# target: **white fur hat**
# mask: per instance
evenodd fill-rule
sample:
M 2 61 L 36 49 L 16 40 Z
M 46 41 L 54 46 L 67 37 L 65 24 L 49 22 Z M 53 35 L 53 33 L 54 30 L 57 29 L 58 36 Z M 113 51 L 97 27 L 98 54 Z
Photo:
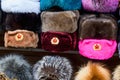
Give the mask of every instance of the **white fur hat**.
M 36 13 L 36 14 L 40 13 L 40 4 L 39 0 L 1 0 L 1 7 L 4 12 L 17 13 Z

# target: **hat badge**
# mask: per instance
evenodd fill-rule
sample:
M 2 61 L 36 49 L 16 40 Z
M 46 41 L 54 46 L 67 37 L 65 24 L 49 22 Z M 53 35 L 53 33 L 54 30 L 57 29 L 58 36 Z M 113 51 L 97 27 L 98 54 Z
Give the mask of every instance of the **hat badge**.
M 101 45 L 97 43 L 98 44 L 94 44 L 93 47 L 94 50 L 101 50 Z
M 56 45 L 60 44 L 59 43 L 59 39 L 57 37 L 53 37 L 51 40 L 51 44 Z

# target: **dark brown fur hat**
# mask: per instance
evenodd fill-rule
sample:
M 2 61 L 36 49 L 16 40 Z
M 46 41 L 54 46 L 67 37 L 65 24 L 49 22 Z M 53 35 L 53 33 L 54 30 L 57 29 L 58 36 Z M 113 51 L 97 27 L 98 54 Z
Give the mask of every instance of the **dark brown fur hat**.
M 45 11 L 47 12 L 42 12 L 41 16 L 42 28 L 42 32 L 53 31 L 65 32 L 72 33 L 76 31 L 78 27 L 77 28 L 77 24 L 79 17 L 79 12 L 77 11 L 69 11 L 55 12 L 51 12 Z
M 77 75 L 76 75 L 74 80 L 111 80 L 111 76 L 109 70 L 107 69 L 102 65 L 98 63 L 94 63 L 90 62 L 85 66 L 81 67 L 79 71 L 77 73 Z
M 33 13 L 6 13 L 4 22 L 5 30 L 10 30 L 23 29 L 33 31 L 38 32 L 40 28 L 39 29 L 40 25 L 39 22 L 40 24 L 39 16 L 37 14 Z
M 117 23 L 113 17 L 109 15 L 105 15 L 101 14 L 97 16 L 97 15 L 92 14 L 90 15 L 86 15 L 81 18 L 79 28 L 80 26 L 79 31 L 79 38 L 82 39 L 93 39 L 91 38 L 96 39 L 116 39 L 117 33 Z

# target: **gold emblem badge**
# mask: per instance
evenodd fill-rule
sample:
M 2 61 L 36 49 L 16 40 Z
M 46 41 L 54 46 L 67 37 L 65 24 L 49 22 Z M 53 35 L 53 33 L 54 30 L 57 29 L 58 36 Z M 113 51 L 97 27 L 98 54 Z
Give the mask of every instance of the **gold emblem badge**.
M 56 45 L 60 44 L 59 43 L 59 39 L 57 37 L 53 37 L 51 40 L 51 44 Z
M 93 47 L 94 50 L 101 50 L 101 45 L 99 44 L 94 44 Z
M 24 37 L 23 34 L 19 33 L 17 35 L 16 33 L 15 40 L 18 41 L 22 41 Z

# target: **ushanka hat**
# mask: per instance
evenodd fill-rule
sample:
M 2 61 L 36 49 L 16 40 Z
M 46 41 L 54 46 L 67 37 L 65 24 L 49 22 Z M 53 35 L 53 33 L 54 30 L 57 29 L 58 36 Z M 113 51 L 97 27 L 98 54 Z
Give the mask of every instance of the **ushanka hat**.
M 87 65 L 81 66 L 79 70 L 76 75 L 74 80 L 111 80 L 111 76 L 110 72 L 107 68 L 106 69 L 104 65 L 99 63 L 95 63 L 89 62 Z
M 22 48 L 29 48 L 27 47 L 32 48 L 36 48 L 38 45 L 39 37 L 38 39 L 38 34 L 31 31 L 25 30 L 17 30 L 13 31 L 9 31 L 5 32 L 4 39 L 4 46 L 7 47 L 14 47 L 19 48 L 17 47 Z
M 72 67 L 68 59 L 63 57 L 57 56 L 45 56 L 35 64 L 33 68 L 33 74 L 34 80 L 70 80 L 72 75 L 72 70 L 73 72 Z
M 79 33 L 79 46 L 78 44 L 79 49 L 79 53 L 84 56 L 88 58 L 93 59 L 103 60 L 111 58 L 116 50 L 117 42 L 116 43 L 117 31 L 117 23 L 115 19 L 112 16 L 108 15 L 104 15 L 102 14 L 98 16 L 96 15 L 86 15 L 81 18 L 79 28 L 80 26 Z
M 0 60 L 0 80 L 33 80 L 33 78 L 30 69 L 31 71 L 31 67 L 30 64 L 22 57 L 24 56 L 9 54 L 11 55 L 8 55 L 4 57 L 3 56 Z
M 42 12 L 41 15 L 42 26 L 40 27 L 42 28 L 41 39 L 42 48 L 49 51 L 55 52 L 64 51 L 71 50 L 75 49 L 76 45 L 77 35 L 76 36 L 76 31 L 78 27 L 77 23 L 79 18 L 79 12 L 77 11 L 62 11 L 58 12 Z
M 43 11 L 47 10 L 55 6 L 57 6 L 63 9 L 64 10 L 77 10 L 81 8 L 81 0 L 40 0 L 40 10 Z
M 84 9 L 88 11 L 99 12 L 107 13 L 114 12 L 117 10 L 119 2 L 117 1 L 119 0 L 82 0 L 82 4 Z
M 1 0 L 1 6 L 2 10 L 6 13 L 6 15 L 4 23 L 6 30 L 12 30 L 21 29 L 25 29 L 33 31 L 37 31 L 37 29 L 39 25 L 39 16 L 38 16 L 40 12 L 40 4 L 39 0 L 13 0 L 15 1 L 11 0 Z

